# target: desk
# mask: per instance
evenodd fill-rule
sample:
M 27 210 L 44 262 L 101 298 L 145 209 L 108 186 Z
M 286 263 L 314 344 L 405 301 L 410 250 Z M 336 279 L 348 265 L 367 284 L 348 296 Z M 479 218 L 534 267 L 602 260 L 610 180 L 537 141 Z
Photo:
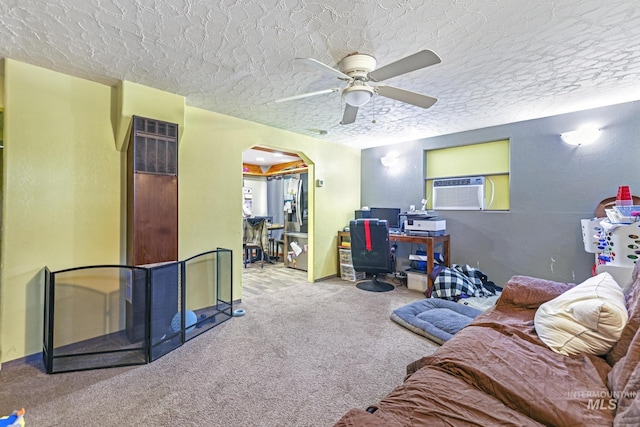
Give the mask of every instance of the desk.
M 442 255 L 444 259 L 444 265 L 449 266 L 450 264 L 450 235 L 437 236 L 433 237 L 423 236 L 411 236 L 403 234 L 389 234 L 389 239 L 390 243 L 396 242 L 421 244 L 426 246 L 427 266 L 427 273 L 430 273 L 434 267 L 434 249 L 436 245 L 442 245 L 443 247 Z M 350 249 L 350 245 L 349 241 L 350 233 L 343 231 L 338 231 L 338 265 L 340 265 L 340 249 Z M 430 278 L 429 283 L 433 285 Z
M 421 244 L 426 246 L 427 266 L 427 275 L 434 269 L 434 247 L 440 244 L 444 245 L 442 255 L 444 259 L 444 265 L 449 267 L 450 249 L 450 236 L 448 235 L 430 237 L 428 236 L 411 236 L 403 234 L 389 234 L 389 242 L 397 242 Z M 429 277 L 429 284 L 433 284 Z

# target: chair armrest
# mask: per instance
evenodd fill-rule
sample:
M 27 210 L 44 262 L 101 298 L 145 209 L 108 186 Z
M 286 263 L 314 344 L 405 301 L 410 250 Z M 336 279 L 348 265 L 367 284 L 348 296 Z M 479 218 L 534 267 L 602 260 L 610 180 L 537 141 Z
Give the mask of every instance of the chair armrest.
M 498 310 L 506 306 L 511 306 L 528 309 L 536 309 L 542 304 L 560 295 L 575 286 L 575 284 L 559 282 L 526 276 L 513 276 L 506 284 L 496 306 Z

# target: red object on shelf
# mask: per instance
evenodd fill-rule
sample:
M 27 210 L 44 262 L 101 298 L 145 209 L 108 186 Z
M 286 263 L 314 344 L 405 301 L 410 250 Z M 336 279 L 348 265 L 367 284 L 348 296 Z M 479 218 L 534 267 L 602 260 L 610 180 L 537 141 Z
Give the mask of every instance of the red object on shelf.
M 632 200 L 631 193 L 629 187 L 630 186 L 619 186 L 617 195 L 616 200 L 616 202 L 622 202 L 620 201 L 628 202 L 626 201 L 631 202 Z

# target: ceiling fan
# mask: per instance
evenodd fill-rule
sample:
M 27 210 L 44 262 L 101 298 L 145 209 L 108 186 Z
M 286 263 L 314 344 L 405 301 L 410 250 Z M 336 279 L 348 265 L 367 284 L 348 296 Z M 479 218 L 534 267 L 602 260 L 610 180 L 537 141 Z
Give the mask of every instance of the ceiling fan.
M 378 95 L 393 99 L 426 109 L 432 106 L 438 99 L 391 86 L 379 85 L 370 85 L 369 82 L 378 82 L 416 70 L 440 63 L 441 61 L 437 54 L 430 50 L 423 50 L 377 69 L 376 68 L 377 63 L 375 57 L 367 54 L 355 53 L 349 55 L 338 62 L 338 70 L 314 59 L 308 58 L 295 58 L 311 66 L 347 82 L 346 88 L 337 87 L 278 99 L 273 102 L 283 102 L 301 99 L 341 91 L 346 103 L 341 124 L 350 124 L 355 122 L 358 108 L 366 104 L 374 95 Z

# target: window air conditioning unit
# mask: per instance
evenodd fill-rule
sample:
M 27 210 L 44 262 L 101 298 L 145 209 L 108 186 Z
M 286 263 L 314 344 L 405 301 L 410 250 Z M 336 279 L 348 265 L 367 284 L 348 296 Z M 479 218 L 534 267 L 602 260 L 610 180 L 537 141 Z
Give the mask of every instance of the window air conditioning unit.
M 433 210 L 483 210 L 485 207 L 485 200 L 484 193 L 485 177 L 468 177 L 466 178 L 438 179 L 433 181 Z

